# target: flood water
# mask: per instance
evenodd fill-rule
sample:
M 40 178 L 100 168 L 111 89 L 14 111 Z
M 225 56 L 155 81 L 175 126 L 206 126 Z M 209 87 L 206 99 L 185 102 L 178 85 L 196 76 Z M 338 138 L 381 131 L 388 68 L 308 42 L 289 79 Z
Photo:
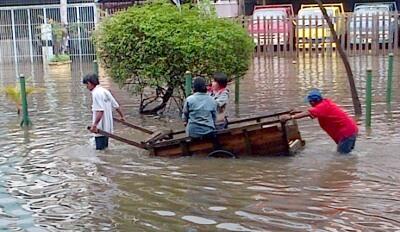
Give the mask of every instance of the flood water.
M 224 159 L 210 159 L 191 157 L 168 159 L 148 156 L 145 151 L 111 140 L 111 147 L 107 151 L 97 152 L 92 147 L 91 136 L 85 128 L 91 121 L 90 94 L 80 82 L 82 75 L 91 71 L 91 64 L 74 64 L 74 78 L 50 77 L 44 73 L 41 65 L 21 66 L 20 72 L 30 76 L 30 83 L 45 90 L 29 97 L 30 117 L 34 125 L 29 131 L 19 128 L 20 119 L 16 115 L 15 107 L 1 93 L 0 122 L 0 230 L 17 231 L 232 231 L 400 231 L 400 138 L 400 90 L 400 57 L 395 57 L 395 72 L 393 88 L 393 103 L 390 111 L 385 103 L 387 64 L 387 57 L 350 57 L 358 91 L 364 109 L 366 69 L 369 65 L 373 70 L 373 109 L 372 130 L 365 130 L 364 118 L 360 118 L 360 135 L 354 152 L 350 155 L 340 155 L 335 152 L 335 144 L 319 127 L 317 122 L 307 119 L 299 121 L 301 132 L 307 144 L 304 150 L 291 157 Z M 245 117 L 290 109 L 305 109 L 304 96 L 311 87 L 319 87 L 327 97 L 333 98 L 353 115 L 352 105 L 345 72 L 339 58 L 316 58 L 300 57 L 295 63 L 291 58 L 256 59 L 241 85 L 239 105 L 231 104 L 230 118 Z M 156 118 L 137 115 L 137 97 L 129 95 L 107 80 L 102 80 L 103 84 L 111 89 L 123 107 L 129 121 L 140 124 L 151 129 L 162 127 L 183 128 L 171 106 L 168 111 L 169 117 Z M 4 66 L 0 71 L 0 87 L 16 82 L 13 66 Z M 139 139 L 144 136 L 117 125 L 116 131 L 121 134 Z

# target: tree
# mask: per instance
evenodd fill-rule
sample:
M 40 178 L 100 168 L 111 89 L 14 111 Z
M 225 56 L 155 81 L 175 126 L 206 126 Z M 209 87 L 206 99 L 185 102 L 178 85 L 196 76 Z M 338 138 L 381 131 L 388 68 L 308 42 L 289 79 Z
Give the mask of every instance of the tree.
M 315 0 L 319 7 L 329 27 L 333 37 L 334 42 L 336 43 L 336 47 L 341 57 L 346 70 L 349 83 L 351 92 L 352 100 L 356 116 L 361 116 L 362 114 L 362 110 L 360 101 L 358 96 L 357 91 L 355 84 L 354 77 L 352 72 L 351 67 L 346 54 L 341 46 L 339 39 L 333 25 L 332 21 L 323 5 L 322 1 L 320 0 Z
M 153 2 L 140 7 L 136 6 L 105 19 L 99 26 L 94 35 L 94 39 L 100 61 L 114 81 L 128 88 L 132 93 L 140 95 L 141 102 L 139 112 L 153 114 L 163 111 L 170 100 L 175 99 L 180 106 L 184 95 L 185 72 L 190 71 L 194 76 L 201 75 L 210 75 L 217 71 L 222 71 L 232 78 L 244 75 L 250 64 L 254 45 L 252 40 L 240 25 L 232 21 L 217 18 L 211 15 L 207 15 L 198 8 L 192 7 L 187 4 L 181 5 L 181 12 L 173 5 L 166 2 Z M 152 90 L 153 95 L 148 95 L 148 90 Z
M 53 48 L 54 56 L 50 58 L 50 61 L 55 62 L 61 62 L 70 60 L 70 58 L 68 54 L 67 53 L 67 46 L 68 42 L 67 41 L 66 43 L 64 38 L 67 38 L 68 34 L 68 28 L 64 25 L 61 23 L 51 19 L 48 19 L 48 22 L 51 26 L 52 39 L 53 43 Z
M 67 0 L 60 0 L 60 22 L 57 21 L 52 19 L 47 19 L 48 23 L 51 25 L 51 32 L 53 44 L 53 48 L 54 56 L 50 58 L 51 63 L 52 62 L 60 62 L 69 61 L 70 59 L 69 55 L 67 54 L 68 52 L 68 32 L 70 28 L 68 24 L 67 11 Z

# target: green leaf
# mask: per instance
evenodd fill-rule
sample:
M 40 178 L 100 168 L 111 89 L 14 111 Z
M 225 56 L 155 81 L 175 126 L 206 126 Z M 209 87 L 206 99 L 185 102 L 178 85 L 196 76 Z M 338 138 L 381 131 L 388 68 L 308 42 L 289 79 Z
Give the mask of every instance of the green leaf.
M 98 56 L 107 69 L 110 76 L 119 84 L 130 82 L 130 90 L 140 95 L 145 87 L 151 87 L 155 89 L 159 87 L 172 86 L 176 88 L 183 88 L 185 71 L 190 71 L 195 75 L 206 75 L 210 76 L 217 71 L 225 72 L 231 78 L 244 75 L 249 66 L 254 48 L 254 43 L 242 26 L 236 22 L 218 18 L 213 14 L 207 14 L 209 5 L 205 0 L 198 7 L 194 7 L 189 4 L 182 5 L 181 13 L 173 4 L 162 1 L 158 1 L 140 6 L 133 6 L 126 11 L 120 12 L 111 17 L 104 19 L 94 33 L 94 40 L 97 50 Z

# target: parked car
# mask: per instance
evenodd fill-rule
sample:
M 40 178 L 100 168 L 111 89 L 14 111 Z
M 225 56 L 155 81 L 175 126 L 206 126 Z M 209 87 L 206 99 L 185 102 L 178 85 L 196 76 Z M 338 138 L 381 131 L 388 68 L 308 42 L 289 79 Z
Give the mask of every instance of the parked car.
M 292 4 L 279 4 L 275 5 L 269 5 L 255 6 L 254 11 L 252 17 L 252 22 L 248 24 L 248 29 L 249 33 L 253 36 L 254 42 L 258 45 L 262 45 L 266 44 L 273 45 L 282 45 L 289 44 L 290 38 L 294 36 L 294 28 L 292 20 L 294 15 L 293 8 Z
M 332 39 L 330 28 L 325 20 L 321 11 L 318 5 L 314 4 L 302 4 L 300 9 L 298 13 L 298 28 L 297 26 L 298 34 L 298 42 L 297 46 L 300 48 L 309 48 L 311 43 L 311 48 L 322 47 L 336 47 L 336 45 Z M 334 4 L 323 4 L 326 10 L 332 21 L 335 30 L 339 38 L 344 34 L 344 23 L 342 17 L 344 12 L 342 3 L 336 3 Z
M 378 43 L 393 43 L 396 29 L 399 25 L 398 20 L 394 15 L 397 11 L 396 2 L 377 2 L 373 3 L 361 3 L 355 4 L 354 8 L 354 12 L 349 21 L 349 40 L 350 44 L 365 44 L 372 43 L 374 39 L 377 39 Z

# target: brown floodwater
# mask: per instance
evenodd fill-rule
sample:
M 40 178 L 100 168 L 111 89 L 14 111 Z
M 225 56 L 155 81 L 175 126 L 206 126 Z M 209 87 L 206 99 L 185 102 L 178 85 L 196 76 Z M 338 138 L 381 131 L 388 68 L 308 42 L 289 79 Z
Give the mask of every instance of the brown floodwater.
M 292 231 L 400 231 L 400 122 L 400 57 L 395 56 L 392 106 L 388 107 L 385 101 L 387 73 L 387 57 L 350 57 L 358 91 L 364 110 L 366 75 L 367 66 L 373 68 L 373 92 L 372 129 L 366 130 L 363 116 L 359 121 L 360 132 L 355 151 L 350 155 L 340 155 L 335 152 L 335 144 L 319 127 L 316 121 L 305 119 L 299 121 L 301 132 L 307 144 L 296 156 L 286 157 L 227 159 L 210 159 L 191 157 L 168 159 L 148 156 L 146 152 L 112 140 L 110 150 L 99 152 L 94 151 L 90 135 L 85 128 L 91 121 L 90 94 L 80 82 L 83 75 L 93 70 L 90 63 L 74 64 L 72 78 L 46 75 L 41 65 L 19 65 L 18 73 L 25 73 L 29 78 L 30 84 L 44 89 L 40 92 L 29 97 L 30 117 L 34 125 L 30 130 L 24 130 L 19 127 L 20 118 L 16 116 L 15 108 L 1 93 L 0 101 L 0 230 L 49 231 Z M 353 115 L 353 110 L 345 71 L 338 57 L 310 58 L 306 56 L 294 61 L 290 58 L 255 59 L 246 77 L 241 81 L 240 104 L 234 105 L 232 96 L 230 108 L 230 118 L 239 118 L 291 109 L 306 109 L 305 94 L 312 87 L 320 88 L 326 96 L 336 101 Z M 136 96 L 128 94 L 106 79 L 103 84 L 110 88 L 120 102 L 130 121 L 152 129 L 163 127 L 176 129 L 183 128 L 174 106 L 168 106 L 166 117 L 138 116 L 138 101 Z M 16 70 L 12 65 L 2 65 L 0 72 L 0 87 L 15 83 Z M 140 140 L 144 135 L 118 125 L 116 130 L 119 134 Z

